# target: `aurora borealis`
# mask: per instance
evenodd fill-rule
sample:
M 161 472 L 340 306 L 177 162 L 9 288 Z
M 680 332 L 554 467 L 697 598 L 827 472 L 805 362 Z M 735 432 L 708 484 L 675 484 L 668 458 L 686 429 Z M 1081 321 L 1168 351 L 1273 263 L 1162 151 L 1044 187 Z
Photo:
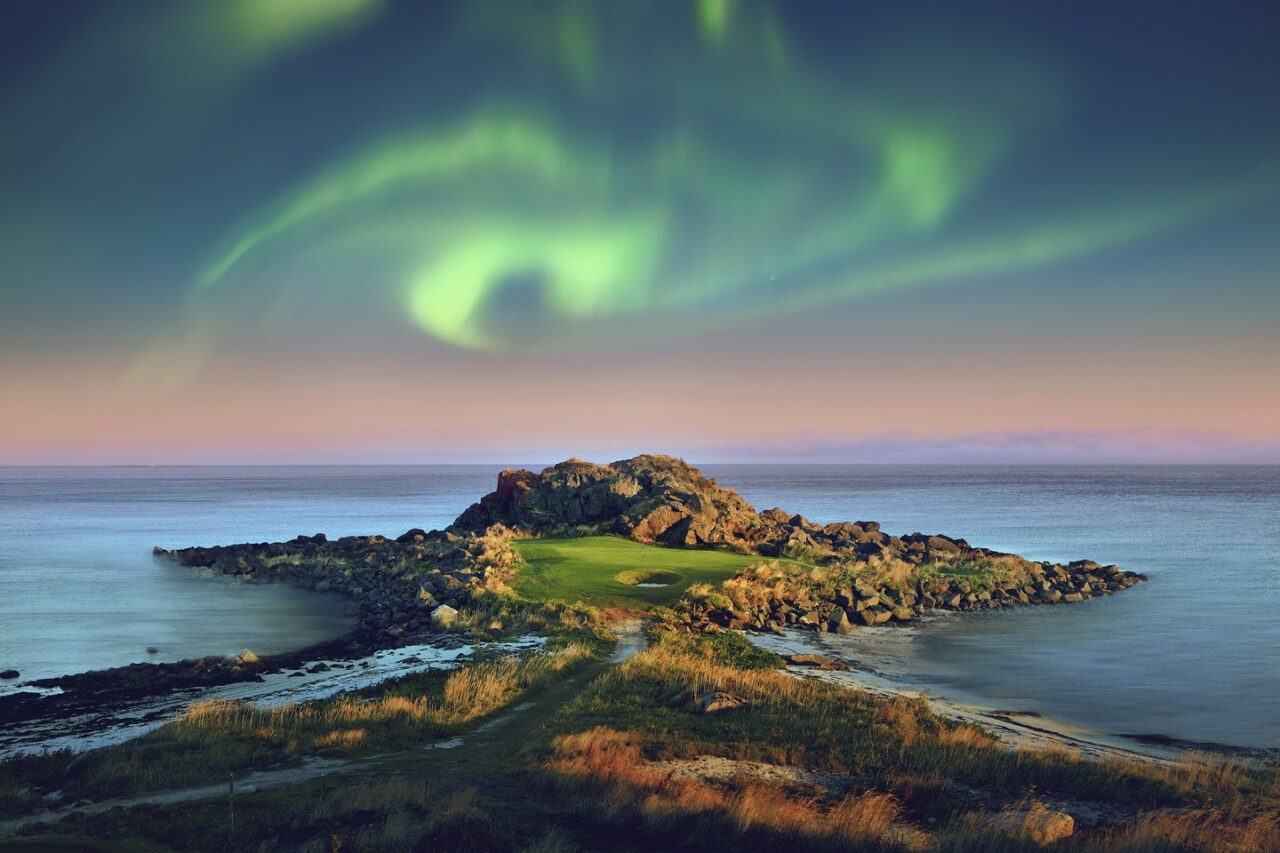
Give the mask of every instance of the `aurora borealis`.
M 496 1 L 418 4 L 374 0 L 236 0 L 226 3 L 8 4 L 0 82 L 0 394 L 0 462 L 405 461 L 528 459 L 660 449 L 709 458 L 1280 461 L 1280 62 L 1272 55 L 1277 15 L 1262 4 L 1225 11 L 1169 5 L 910 4 L 892 9 L 827 3 Z

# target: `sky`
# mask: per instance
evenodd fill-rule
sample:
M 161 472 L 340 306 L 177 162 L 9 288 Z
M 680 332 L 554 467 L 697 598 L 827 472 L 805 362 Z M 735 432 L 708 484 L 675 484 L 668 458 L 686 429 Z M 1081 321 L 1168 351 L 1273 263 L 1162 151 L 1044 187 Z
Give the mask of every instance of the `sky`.
M 747 0 L 567 0 L 404 3 L 387 0 L 227 0 L 223 2 L 12 2 L 0 28 L 0 464 L 126 464 L 491 462 L 669 452 L 698 461 L 937 462 L 1280 462 L 1280 10 L 1267 3 L 770 3 Z

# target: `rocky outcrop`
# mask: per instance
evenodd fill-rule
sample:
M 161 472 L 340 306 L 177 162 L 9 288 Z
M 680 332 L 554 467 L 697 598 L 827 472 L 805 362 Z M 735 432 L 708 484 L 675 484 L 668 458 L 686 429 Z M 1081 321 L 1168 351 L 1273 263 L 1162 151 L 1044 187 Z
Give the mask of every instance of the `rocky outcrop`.
M 806 653 L 783 655 L 785 663 L 791 666 L 813 667 L 825 671 L 846 671 L 852 668 L 847 662 L 816 654 Z
M 979 611 L 1017 605 L 1069 603 L 1119 592 L 1145 579 L 1143 575 L 1084 561 L 1067 565 L 1031 562 L 1008 556 L 971 580 L 946 574 L 945 569 L 965 569 L 964 560 L 942 565 L 942 573 L 929 566 L 922 569 L 904 563 L 892 577 L 881 574 L 879 564 L 848 563 L 831 572 L 813 572 L 777 564 L 757 566 L 724 583 L 720 592 L 693 600 L 675 615 L 676 625 L 703 631 L 727 629 L 782 633 L 787 629 L 846 634 L 859 628 L 911 621 L 932 610 Z
M 696 703 L 703 714 L 715 714 L 746 707 L 748 703 L 742 699 L 724 692 L 714 691 L 696 699 Z
M 604 465 L 571 459 L 536 473 L 511 468 L 500 473 L 497 489 L 466 510 L 451 527 L 452 532 L 465 535 L 478 533 L 498 523 L 518 531 L 543 535 L 609 533 L 676 546 L 719 545 L 748 548 L 763 531 L 763 524 L 753 509 L 737 492 L 720 486 L 680 459 L 657 455 L 645 455 Z
M 156 553 L 179 562 L 256 583 L 283 583 L 320 591 L 341 593 L 352 599 L 358 607 L 358 627 L 352 639 L 362 650 L 401 643 L 451 626 L 459 610 L 473 605 L 484 590 L 510 579 L 519 561 L 501 532 L 465 537 L 450 532 L 413 530 L 391 540 L 379 535 L 329 539 L 323 534 L 300 536 L 285 543 L 261 543 L 172 550 L 156 549 Z

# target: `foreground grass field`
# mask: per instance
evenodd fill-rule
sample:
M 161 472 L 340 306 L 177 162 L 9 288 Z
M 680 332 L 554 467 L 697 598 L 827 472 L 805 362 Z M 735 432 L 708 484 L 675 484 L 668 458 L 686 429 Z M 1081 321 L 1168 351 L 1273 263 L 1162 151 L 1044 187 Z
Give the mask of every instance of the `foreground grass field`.
M 664 633 L 654 646 L 604 674 L 549 722 L 540 745 L 542 762 L 553 783 L 547 797 L 586 822 L 611 825 L 629 838 L 644 838 L 653 849 L 695 848 L 920 851 L 975 853 L 1040 850 L 1054 809 L 1109 814 L 1110 824 L 1080 828 L 1053 848 L 1092 853 L 1178 851 L 1261 853 L 1280 849 L 1280 778 L 1272 767 L 1193 756 L 1173 765 L 1122 759 L 1093 760 L 1066 748 L 1010 750 L 981 729 L 937 717 L 922 700 L 878 697 L 771 669 L 766 659 L 744 656 L 749 643 L 736 634 L 697 636 Z M 716 713 L 706 711 L 707 697 L 733 697 Z
M 525 563 L 512 587 L 522 596 L 539 601 L 581 602 L 592 605 L 648 608 L 675 603 L 694 583 L 717 584 L 749 566 L 760 562 L 760 557 L 719 551 L 670 548 L 644 544 L 616 537 L 599 536 L 567 539 L 530 539 L 513 543 Z M 663 586 L 640 586 L 649 579 L 668 583 Z
M 69 752 L 41 753 L 0 762 L 0 819 L 37 809 L 45 792 L 59 789 L 65 799 L 99 800 L 224 780 L 228 774 L 297 765 L 303 757 L 345 757 L 416 749 L 464 731 L 540 688 L 561 681 L 598 658 L 600 650 L 573 643 L 550 650 L 476 662 L 455 670 L 431 670 L 395 679 L 357 693 L 303 704 L 263 708 L 246 701 L 209 701 L 193 704 L 175 720 L 137 739 L 77 755 Z

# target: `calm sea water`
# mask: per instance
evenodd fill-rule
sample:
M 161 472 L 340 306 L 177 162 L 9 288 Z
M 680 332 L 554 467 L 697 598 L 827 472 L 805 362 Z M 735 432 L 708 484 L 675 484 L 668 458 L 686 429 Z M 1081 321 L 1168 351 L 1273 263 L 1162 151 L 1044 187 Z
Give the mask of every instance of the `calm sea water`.
M 782 506 L 817 521 L 875 519 L 892 533 L 940 532 L 1040 560 L 1094 559 L 1149 573 L 1151 582 L 1119 595 L 1066 607 L 1032 608 L 940 621 L 919 632 L 911 650 L 913 668 L 947 694 L 1041 713 L 1108 732 L 1156 734 L 1245 745 L 1280 746 L 1280 467 L 769 466 L 712 464 L 703 469 L 760 507 Z M 243 585 L 197 574 L 150 556 L 150 547 L 274 540 L 322 531 L 331 536 L 443 526 L 492 485 L 500 466 L 405 467 L 0 469 L 0 668 L 18 668 L 24 678 L 251 648 L 266 652 L 300 646 L 344 632 L 351 618 L 343 602 L 281 587 Z

